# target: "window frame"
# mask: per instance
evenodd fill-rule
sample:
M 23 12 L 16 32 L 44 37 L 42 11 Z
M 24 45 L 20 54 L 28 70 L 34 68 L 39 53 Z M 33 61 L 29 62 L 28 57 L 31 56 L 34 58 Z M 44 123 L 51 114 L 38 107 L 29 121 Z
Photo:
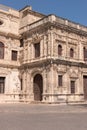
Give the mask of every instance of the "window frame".
M 11 53 L 11 60 L 13 61 L 17 61 L 17 59 L 18 51 L 14 50 L 12 50 Z
M 76 90 L 75 91 L 76 88 L 76 84 L 75 86 L 76 82 L 73 80 L 71 80 L 70 83 L 70 88 L 71 94 L 75 94 Z
M 70 58 L 74 58 L 74 49 L 72 48 L 70 48 Z
M 0 54 L 0 59 L 4 59 L 4 43 L 0 42 L 0 50 L 1 56 Z
M 40 56 L 40 42 L 36 43 L 34 45 L 34 56 L 35 58 L 39 58 Z
M 63 86 L 63 75 L 58 75 L 58 86 L 61 87 Z
M 87 61 L 87 50 L 84 46 L 83 51 L 84 62 L 85 61 Z
M 0 77 L 0 90 L 0 94 L 4 94 L 5 92 L 5 77 Z M 1 87 L 2 84 L 4 86 Z
M 23 47 L 24 45 L 24 40 L 22 39 L 20 39 L 20 47 Z
M 58 47 L 58 56 L 62 56 L 62 45 L 59 44 Z
M 23 88 L 23 79 L 21 77 L 20 81 L 21 85 L 21 88 L 20 88 L 22 92 Z

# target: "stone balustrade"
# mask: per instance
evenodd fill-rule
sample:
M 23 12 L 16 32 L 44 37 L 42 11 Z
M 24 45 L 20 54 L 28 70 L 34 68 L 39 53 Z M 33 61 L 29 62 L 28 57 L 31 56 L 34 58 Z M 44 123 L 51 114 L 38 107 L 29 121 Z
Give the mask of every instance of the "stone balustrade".
M 83 25 L 81 25 L 78 23 L 76 23 L 66 19 L 58 17 L 56 17 L 56 22 L 57 22 L 63 25 L 68 26 L 72 28 L 79 29 L 79 30 L 87 32 L 87 27 Z
M 80 23 L 76 23 L 63 18 L 55 16 L 56 15 L 50 15 L 48 16 L 33 23 L 25 26 L 19 29 L 21 30 L 19 31 L 21 34 L 27 31 L 39 26 L 50 22 L 50 23 L 54 23 L 55 22 L 59 24 L 67 26 L 78 30 L 87 32 L 87 27 L 79 24 Z

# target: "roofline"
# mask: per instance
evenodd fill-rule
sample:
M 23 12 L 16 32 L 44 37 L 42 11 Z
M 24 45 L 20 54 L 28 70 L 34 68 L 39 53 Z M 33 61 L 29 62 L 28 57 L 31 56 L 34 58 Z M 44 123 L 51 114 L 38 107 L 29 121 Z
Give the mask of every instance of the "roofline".
M 31 12 L 37 15 L 39 15 L 43 17 L 46 17 L 47 15 L 41 13 L 31 10 L 30 9 Z
M 32 7 L 30 5 L 26 5 L 26 6 L 19 10 L 19 12 L 25 9 L 25 8 Z
M 67 18 L 66 18 L 59 16 L 58 16 L 54 14 L 50 14 L 50 15 L 54 15 L 54 16 L 63 20 L 67 20 L 69 22 L 73 23 L 73 24 L 82 26 L 86 28 L 87 28 L 87 25 L 84 25 L 78 22 L 76 22 Z
M 72 32 L 76 33 L 77 34 L 84 35 L 82 36 L 87 36 L 87 27 L 83 25 L 75 23 L 71 21 L 70 20 L 55 16 L 54 14 L 49 14 L 48 16 L 44 17 L 43 18 L 39 20 L 34 22 L 34 23 L 29 24 L 26 26 L 30 26 L 30 30 L 31 29 L 35 28 L 35 26 L 33 27 L 34 24 L 40 22 L 40 21 L 43 21 L 43 22 L 44 25 L 45 23 L 47 26 L 47 23 L 51 23 L 49 25 L 55 26 L 59 28 L 64 29 L 69 31 L 72 30 Z M 48 18 L 48 22 L 47 20 L 44 21 L 43 20 L 46 18 Z M 42 24 L 42 23 L 42 22 L 41 23 L 41 24 L 39 24 L 36 26 L 41 26 Z M 25 25 L 24 27 L 20 28 L 20 30 L 26 27 Z M 23 32 L 22 30 L 20 34 L 24 33 Z M 63 24 L 62 21 L 61 20 L 63 20 Z M 24 32 L 25 33 L 27 30 Z M 74 25 L 76 26 L 73 26 Z
M 33 10 L 32 11 L 32 7 L 30 5 L 26 5 L 25 7 L 18 11 L 20 12 L 24 10 L 29 9 L 29 11 L 37 15 L 39 15 L 43 17 L 47 16 L 46 15 Z
M 4 10 L 6 8 L 7 9 L 11 9 L 17 11 L 19 10 L 16 9 L 6 5 L 0 4 L 1 8 L 1 10 Z

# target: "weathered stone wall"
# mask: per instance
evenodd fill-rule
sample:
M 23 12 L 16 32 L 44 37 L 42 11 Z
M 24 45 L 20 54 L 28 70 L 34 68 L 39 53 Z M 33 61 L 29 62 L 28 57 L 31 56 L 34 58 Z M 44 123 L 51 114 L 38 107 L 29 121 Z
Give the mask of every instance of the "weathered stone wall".
M 3 33 L 1 34 L 7 35 L 11 34 L 12 35 L 19 35 L 18 31 L 19 33 L 19 12 L 10 8 L 7 10 L 1 9 L 1 6 L 0 8 L 0 20 L 2 21 L 2 25 L 0 25 L 0 34 Z
M 20 28 L 21 28 L 28 25 L 33 23 L 39 20 L 45 16 L 46 15 L 42 15 L 37 12 L 34 11 L 30 8 L 32 7 L 27 7 L 22 10 L 20 10 Z
M 84 95 L 83 76 L 87 74 L 87 65 L 85 61 L 84 62 L 83 49 L 84 47 L 87 48 L 87 36 L 86 31 L 87 33 L 87 28 L 80 25 L 78 25 L 67 20 L 62 19 L 57 17 L 53 15 L 46 16 L 36 12 L 32 11 L 31 7 L 25 7 L 25 8 L 19 11 L 15 11 L 15 10 L 9 8 L 3 9 L 0 8 L 0 19 L 1 23 L 0 28 L 0 42 L 4 43 L 4 59 L 0 59 L 0 77 L 5 77 L 5 92 L 4 94 L 0 94 L 0 101 L 3 101 L 3 99 L 6 101 L 34 101 L 34 77 L 38 74 L 40 74 L 42 78 L 43 84 L 42 102 L 52 102 L 56 103 L 64 102 L 68 102 L 83 101 L 84 99 Z M 34 46 L 36 43 L 40 43 L 40 56 L 36 58 L 35 55 L 35 50 Z M 17 61 L 12 61 L 11 56 L 11 51 L 13 50 L 18 51 L 18 54 Z M 71 92 L 70 81 L 75 81 L 75 92 L 73 95 Z M 58 86 L 58 75 L 62 75 L 62 86 Z M 62 54 L 60 57 L 58 54 L 58 45 L 62 45 Z M 74 57 L 70 57 L 70 51 L 71 47 L 74 51 Z M 23 41 L 23 45 L 24 46 L 20 47 L 20 39 L 24 40 Z

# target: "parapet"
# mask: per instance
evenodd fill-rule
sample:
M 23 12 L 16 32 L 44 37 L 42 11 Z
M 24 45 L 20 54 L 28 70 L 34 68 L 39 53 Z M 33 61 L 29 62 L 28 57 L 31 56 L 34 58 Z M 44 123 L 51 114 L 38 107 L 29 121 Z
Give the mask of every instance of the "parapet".
M 16 17 L 19 17 L 19 11 L 7 6 L 0 4 L 0 13 L 2 13 L 12 15 Z

